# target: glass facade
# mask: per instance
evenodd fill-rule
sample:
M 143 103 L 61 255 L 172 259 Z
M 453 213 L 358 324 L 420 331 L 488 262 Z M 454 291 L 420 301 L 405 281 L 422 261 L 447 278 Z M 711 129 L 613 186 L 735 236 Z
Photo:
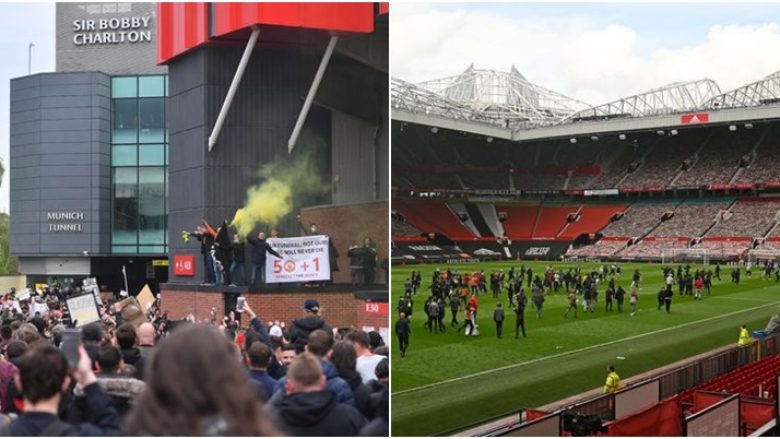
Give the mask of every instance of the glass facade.
M 168 139 L 165 112 L 167 92 L 167 76 L 163 75 L 112 77 L 112 192 L 113 199 L 112 238 L 112 254 L 167 254 L 167 224 L 166 203 L 168 191 L 167 180 L 168 150 Z

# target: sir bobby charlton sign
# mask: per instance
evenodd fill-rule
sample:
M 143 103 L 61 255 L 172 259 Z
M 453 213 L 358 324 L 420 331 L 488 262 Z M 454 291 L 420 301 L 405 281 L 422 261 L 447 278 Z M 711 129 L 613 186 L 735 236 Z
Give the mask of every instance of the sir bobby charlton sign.
M 281 255 L 282 259 L 269 254 L 266 260 L 266 283 L 280 283 L 314 281 L 325 281 L 330 280 L 329 251 L 329 237 L 322 235 L 291 238 L 271 238 L 267 240 L 268 244 Z
M 116 17 L 109 18 L 82 20 L 73 20 L 73 31 L 76 32 L 73 37 L 73 42 L 76 46 L 91 45 L 152 42 L 152 32 L 150 28 L 151 22 L 151 17 Z

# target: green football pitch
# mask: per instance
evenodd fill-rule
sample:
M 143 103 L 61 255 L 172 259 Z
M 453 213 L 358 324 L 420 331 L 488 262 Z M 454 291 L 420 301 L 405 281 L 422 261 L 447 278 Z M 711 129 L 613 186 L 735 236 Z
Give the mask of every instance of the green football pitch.
M 771 315 L 780 312 L 780 286 L 773 280 L 763 280 L 761 271 L 754 268 L 752 278 L 742 277 L 739 287 L 730 281 L 730 267 L 722 266 L 721 281 L 715 280 L 711 295 L 695 302 L 690 296 L 679 296 L 675 287 L 671 314 L 657 310 L 656 294 L 663 284 L 661 264 L 620 264 L 623 276 L 615 281 L 628 292 L 633 270 L 639 268 L 642 276 L 638 313 L 630 317 L 627 297 L 623 313 L 604 311 L 605 286 L 600 286 L 598 309 L 592 313 L 578 312 L 578 318 L 563 318 L 566 302 L 563 291 L 547 297 L 542 318 L 538 320 L 530 301 L 525 316 L 527 338 L 514 339 L 514 315 L 508 308 L 502 340 L 497 338 L 492 317 L 496 302 L 490 291 L 479 295 L 478 336 L 465 336 L 449 326 L 451 315 L 447 308 L 445 333 L 431 333 L 423 327 L 426 318 L 423 307 L 430 290 L 430 282 L 435 265 L 393 266 L 391 308 L 396 308 L 405 280 L 413 270 L 422 270 L 422 285 L 415 298 L 410 346 L 404 359 L 400 357 L 397 342 L 392 344 L 392 432 L 394 436 L 446 434 L 494 418 L 550 403 L 603 385 L 606 365 L 614 364 L 623 379 L 737 341 L 740 324 L 747 324 L 749 329 L 764 329 Z M 485 262 L 450 266 L 461 273 L 483 270 L 488 274 L 494 270 L 531 265 L 534 275 L 543 273 L 547 262 Z M 581 263 L 583 273 L 598 269 L 597 263 Z M 507 308 L 507 292 L 503 288 L 498 300 Z M 555 268 L 575 267 L 577 263 L 554 263 Z M 398 311 L 391 311 L 394 326 Z

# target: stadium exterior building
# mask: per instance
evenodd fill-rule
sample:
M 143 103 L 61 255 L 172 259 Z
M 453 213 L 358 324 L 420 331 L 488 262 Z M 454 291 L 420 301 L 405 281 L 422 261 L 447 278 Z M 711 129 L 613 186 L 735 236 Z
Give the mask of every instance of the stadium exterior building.
M 155 289 L 167 279 L 167 256 L 166 209 L 168 140 L 166 118 L 167 68 L 156 64 L 156 11 L 153 3 L 57 3 L 56 8 L 56 70 L 12 79 L 10 90 L 10 183 L 11 253 L 19 258 L 19 271 L 27 276 L 28 283 L 79 282 L 83 277 L 95 276 L 111 291 L 125 289 L 122 268 L 126 270 L 130 291 L 136 291 L 148 281 Z
M 149 278 L 171 319 L 192 315 L 206 319 L 214 306 L 219 314 L 234 306 L 238 293 L 247 293 L 246 288 L 201 286 L 204 268 L 197 240 L 183 241 L 181 231 L 192 231 L 205 219 L 217 226 L 245 204 L 248 188 L 261 182 L 257 172 L 262 165 L 307 152 L 328 186 L 317 198 L 295 201 L 300 222 L 291 213 L 277 226 L 281 236 L 300 236 L 300 224 L 316 223 L 332 240 L 340 256 L 332 284 L 325 287 L 274 287 L 248 296 L 251 305 L 269 312 L 268 318 L 289 321 L 300 313 L 304 299 L 316 295 L 334 326 L 387 327 L 387 287 L 383 270 L 377 268 L 377 285 L 359 288 L 349 283 L 348 245 L 369 235 L 376 244 L 379 261 L 388 258 L 387 222 L 388 212 L 388 12 L 386 4 L 141 3 L 57 4 L 57 72 L 38 74 L 11 80 L 11 207 L 12 253 L 20 258 L 21 271 L 34 280 L 95 276 L 115 292 L 122 286 L 122 265 L 127 267 L 130 292 L 135 294 Z M 288 141 L 295 130 L 300 139 L 317 138 L 314 148 Z M 297 148 L 288 153 L 288 142 Z

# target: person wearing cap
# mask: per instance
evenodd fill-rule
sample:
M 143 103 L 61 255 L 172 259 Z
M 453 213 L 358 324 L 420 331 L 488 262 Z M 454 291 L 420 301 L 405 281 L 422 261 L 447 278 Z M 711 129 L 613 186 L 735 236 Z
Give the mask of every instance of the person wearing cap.
M 320 305 L 316 299 L 307 299 L 304 304 L 304 309 L 305 315 L 293 321 L 289 331 L 289 339 L 296 349 L 296 353 L 303 352 L 308 341 L 308 337 L 310 333 L 318 329 L 332 334 L 332 329 L 319 314 L 320 310 Z

